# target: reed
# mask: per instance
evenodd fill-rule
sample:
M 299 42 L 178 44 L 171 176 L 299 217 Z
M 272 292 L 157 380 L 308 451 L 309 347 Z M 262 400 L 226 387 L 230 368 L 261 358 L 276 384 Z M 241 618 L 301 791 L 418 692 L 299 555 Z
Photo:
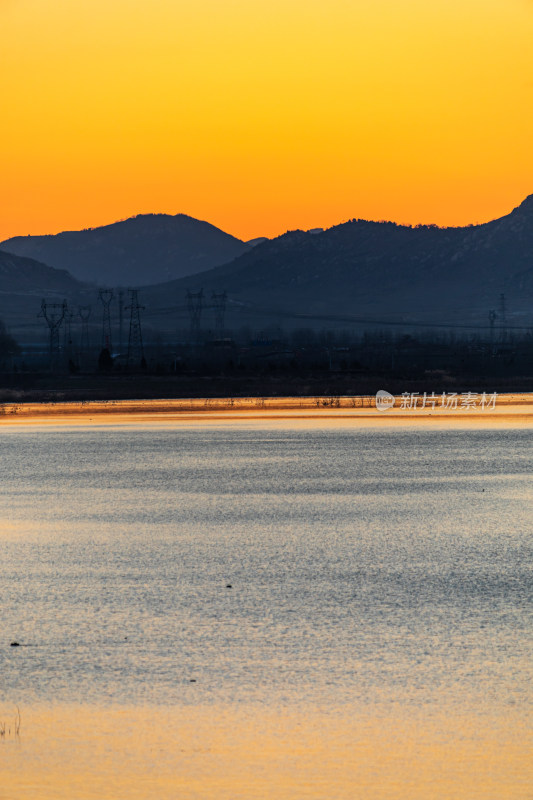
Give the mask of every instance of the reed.
M 14 718 L 13 722 L 4 720 L 0 720 L 0 738 L 6 738 L 10 736 L 20 736 L 21 724 L 21 713 L 19 708 L 17 704 L 16 709 L 16 714 Z

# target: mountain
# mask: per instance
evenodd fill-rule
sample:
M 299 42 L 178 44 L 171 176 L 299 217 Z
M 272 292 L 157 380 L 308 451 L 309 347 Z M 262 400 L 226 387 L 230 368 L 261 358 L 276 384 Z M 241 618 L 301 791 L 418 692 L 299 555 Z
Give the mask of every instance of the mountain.
M 17 335 L 22 331 L 30 329 L 37 330 L 43 325 L 37 319 L 42 299 L 52 303 L 61 303 L 66 299 L 72 308 L 91 302 L 94 289 L 83 284 L 76 280 L 65 270 L 58 270 L 32 259 L 22 257 L 0 250 L 0 316 Z
M 268 237 L 258 237 L 247 241 L 246 244 L 250 246 L 250 247 L 254 247 L 258 245 L 267 241 L 268 241 Z
M 55 267 L 68 270 L 76 279 L 104 286 L 141 286 L 158 283 L 201 272 L 234 259 L 250 250 L 250 246 L 210 224 L 185 215 L 148 214 L 138 216 L 98 228 L 64 232 L 54 235 L 15 237 L 1 243 L 0 247 L 14 254 L 35 259 Z
M 486 323 L 489 309 L 497 308 L 500 294 L 505 293 L 510 315 L 519 321 L 531 312 L 533 301 L 533 194 L 509 215 L 488 223 L 460 228 L 439 228 L 435 226 L 404 226 L 389 222 L 350 221 L 323 231 L 293 231 L 259 244 L 230 263 L 200 274 L 147 290 L 144 296 L 147 303 L 182 302 L 187 288 L 193 291 L 203 288 L 205 295 L 226 290 L 233 309 L 282 321 L 305 316 L 311 318 L 358 317 L 406 321 L 476 321 Z
M 499 310 L 500 295 L 504 292 L 510 325 L 533 325 L 533 195 L 508 215 L 485 224 L 459 228 L 439 228 L 435 226 L 408 227 L 389 222 L 350 221 L 323 231 L 293 231 L 247 248 L 227 263 L 180 279 L 142 287 L 140 292 L 145 330 L 164 331 L 169 337 L 190 326 L 186 292 L 204 291 L 203 329 L 214 328 L 215 316 L 211 294 L 227 291 L 226 328 L 249 325 L 254 329 L 276 325 L 296 327 L 316 327 L 382 325 L 395 322 L 409 324 L 487 325 L 489 309 Z M 67 301 L 75 312 L 79 304 L 92 306 L 91 325 L 100 326 L 102 309 L 95 286 L 84 284 L 65 272 L 31 259 L 0 251 L 0 312 L 15 335 L 42 330 L 42 321 L 37 319 L 42 296 L 49 302 Z M 138 231 L 138 220 L 155 231 L 158 222 L 165 223 L 176 218 L 138 217 L 121 224 L 125 252 L 133 252 L 136 248 L 125 240 L 125 230 Z M 114 326 L 119 318 L 116 292 L 111 311 Z M 164 244 L 154 238 L 154 252 L 164 252 Z M 153 261 L 149 255 L 141 260 L 137 253 L 137 264 Z M 217 230 L 203 222 L 208 232 Z M 54 240 L 58 237 L 28 237 Z M 130 301 L 126 292 L 124 306 Z
M 31 295 L 41 297 L 44 293 L 49 295 L 56 294 L 62 297 L 66 294 L 76 293 L 82 288 L 80 282 L 76 281 L 67 271 L 53 268 L 34 259 L 18 256 L 0 249 L 0 297 L 15 294 Z

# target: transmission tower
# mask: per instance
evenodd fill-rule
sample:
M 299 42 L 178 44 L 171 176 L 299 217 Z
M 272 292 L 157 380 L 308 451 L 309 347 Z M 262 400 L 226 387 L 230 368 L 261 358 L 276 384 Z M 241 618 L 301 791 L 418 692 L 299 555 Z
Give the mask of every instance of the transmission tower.
M 499 310 L 498 314 L 500 322 L 500 340 L 505 340 L 506 336 L 507 315 L 505 294 L 501 293 L 499 300 Z
M 123 348 L 123 322 L 124 300 L 124 291 L 120 288 L 118 292 L 119 304 L 119 351 L 122 352 Z
M 505 294 L 501 292 L 499 300 L 499 310 L 500 324 L 506 326 L 506 303 Z
M 212 292 L 212 308 L 214 309 L 215 319 L 215 330 L 217 338 L 222 339 L 224 332 L 225 315 L 227 296 L 225 291 L 221 293 Z
M 203 305 L 203 288 L 198 292 L 194 293 L 187 290 L 187 301 L 190 320 L 191 339 L 192 343 L 198 343 L 200 336 L 200 330 L 201 316 Z
M 128 345 L 127 362 L 128 367 L 132 363 L 136 366 L 140 366 L 144 359 L 144 354 L 141 325 L 140 316 L 140 311 L 145 309 L 138 304 L 138 290 L 130 289 L 131 300 L 130 305 L 124 309 L 130 311 L 130 324 Z
M 80 349 L 83 360 L 87 357 L 89 350 L 89 321 L 91 313 L 91 306 L 78 306 L 78 313 L 81 320 L 81 334 Z
M 111 354 L 112 348 L 111 329 L 110 306 L 114 296 L 112 289 L 100 289 L 98 297 L 103 306 L 103 316 L 102 339 L 102 349 L 107 349 Z
M 496 312 L 494 310 L 490 310 L 488 315 L 490 328 L 490 352 L 492 356 L 494 347 L 494 327 L 497 316 Z
M 54 303 L 48 303 L 43 299 L 41 305 L 41 310 L 38 316 L 44 318 L 49 328 L 50 340 L 49 348 L 50 358 L 50 368 L 52 371 L 57 368 L 58 364 L 60 351 L 59 340 L 59 332 L 67 311 L 67 305 L 65 300 L 62 304 Z
M 67 305 L 65 301 L 65 310 L 63 332 L 63 348 L 66 355 L 70 358 L 72 357 L 72 331 L 71 329 L 72 325 L 72 321 L 75 315 L 72 311 L 69 310 Z

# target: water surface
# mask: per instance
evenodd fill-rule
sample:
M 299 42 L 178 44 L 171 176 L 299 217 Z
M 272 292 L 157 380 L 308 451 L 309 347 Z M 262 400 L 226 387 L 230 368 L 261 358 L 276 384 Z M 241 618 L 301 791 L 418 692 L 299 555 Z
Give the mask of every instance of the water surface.
M 230 798 L 531 797 L 527 738 L 531 699 L 532 430 L 513 427 L 366 427 L 348 423 L 241 421 L 208 424 L 27 426 L 0 430 L 2 609 L 0 707 L 8 720 L 16 703 L 23 713 L 22 734 L 1 740 L 0 765 L 6 776 L 2 798 L 49 797 L 139 797 Z

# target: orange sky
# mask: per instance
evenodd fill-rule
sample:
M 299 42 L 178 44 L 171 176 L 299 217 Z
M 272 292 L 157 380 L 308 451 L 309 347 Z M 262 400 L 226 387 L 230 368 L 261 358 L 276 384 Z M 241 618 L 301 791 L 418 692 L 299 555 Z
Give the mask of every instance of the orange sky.
M 240 237 L 271 236 L 293 228 L 326 227 L 356 216 L 411 223 L 466 224 L 502 216 L 533 192 L 533 0 L 317 0 L 42 0 L 0 0 L 2 119 L 0 130 L 0 237 L 91 227 L 145 212 L 185 213 L 207 220 Z

